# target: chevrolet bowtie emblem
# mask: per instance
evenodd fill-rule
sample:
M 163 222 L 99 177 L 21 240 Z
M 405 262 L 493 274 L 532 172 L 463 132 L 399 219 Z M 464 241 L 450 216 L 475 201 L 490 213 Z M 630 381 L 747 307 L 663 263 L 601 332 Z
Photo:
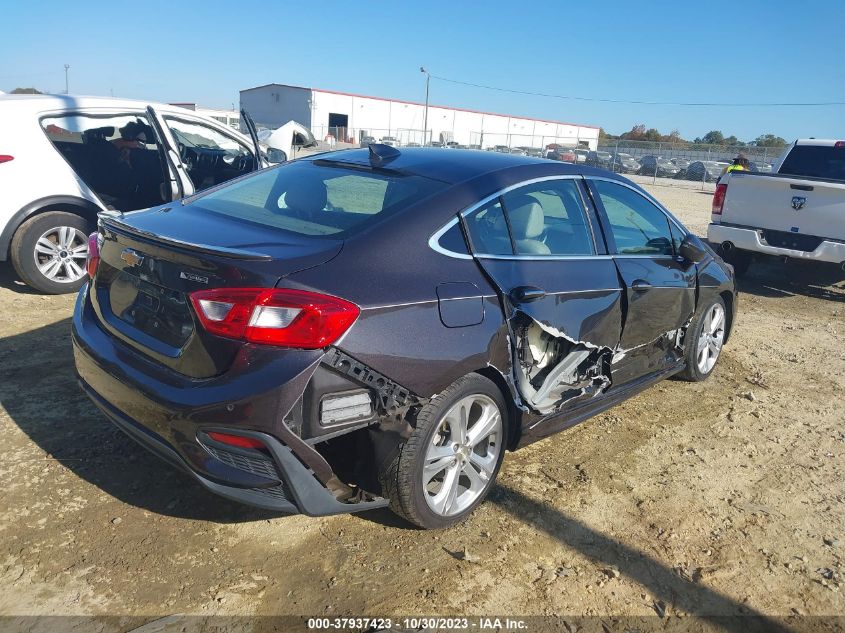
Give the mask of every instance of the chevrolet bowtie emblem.
M 131 249 L 127 248 L 122 251 L 120 256 L 121 260 L 125 262 L 129 266 L 137 266 L 141 264 L 144 260 L 144 256 L 139 254 Z
M 803 208 L 806 202 L 806 197 L 797 196 L 793 196 L 791 202 L 793 210 L 799 210 Z

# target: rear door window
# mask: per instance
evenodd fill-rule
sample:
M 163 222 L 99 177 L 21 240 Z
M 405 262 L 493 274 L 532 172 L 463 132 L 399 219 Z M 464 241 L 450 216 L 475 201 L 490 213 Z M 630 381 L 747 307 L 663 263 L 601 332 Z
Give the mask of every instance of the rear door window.
M 514 255 L 508 225 L 500 199 L 496 198 L 466 216 L 465 220 L 467 229 L 475 255 Z
M 845 147 L 796 145 L 789 152 L 780 168 L 779 173 L 791 175 L 832 180 L 840 180 L 845 181 Z
M 74 113 L 42 118 L 41 124 L 48 138 L 68 162 L 77 174 L 111 210 L 129 211 L 157 205 L 170 200 L 165 176 L 163 155 L 160 151 L 156 136 L 144 114 L 129 114 L 97 115 L 81 113 Z
M 510 191 L 502 196 L 516 247 L 517 254 L 538 256 L 549 255 L 594 255 L 593 241 L 580 194 L 576 182 L 570 178 L 536 183 Z

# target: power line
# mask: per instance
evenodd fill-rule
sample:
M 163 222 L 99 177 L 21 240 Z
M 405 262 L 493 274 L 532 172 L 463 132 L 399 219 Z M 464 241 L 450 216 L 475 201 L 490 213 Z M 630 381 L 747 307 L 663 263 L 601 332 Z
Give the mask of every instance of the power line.
M 563 95 L 512 89 L 457 80 L 430 74 L 431 78 L 445 82 L 478 88 L 508 93 L 559 99 L 620 104 L 691 107 L 814 107 L 845 106 L 845 102 L 779 103 L 775 102 L 753 103 L 720 102 L 666 102 L 599 98 L 569 95 Z

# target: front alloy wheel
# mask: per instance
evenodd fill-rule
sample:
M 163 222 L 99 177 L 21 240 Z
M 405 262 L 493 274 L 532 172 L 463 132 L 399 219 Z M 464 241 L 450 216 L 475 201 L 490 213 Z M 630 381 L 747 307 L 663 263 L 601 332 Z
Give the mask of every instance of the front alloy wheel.
M 678 376 L 683 379 L 694 382 L 703 381 L 711 374 L 720 356 L 726 337 L 728 322 L 728 315 L 723 297 L 713 297 L 695 316 L 690 323 L 685 334 L 684 355 L 686 367 Z
M 715 303 L 707 310 L 697 345 L 696 359 L 699 371 L 703 374 L 709 374 L 715 365 L 721 351 L 724 340 L 725 330 L 725 314 L 724 307 L 719 303 Z

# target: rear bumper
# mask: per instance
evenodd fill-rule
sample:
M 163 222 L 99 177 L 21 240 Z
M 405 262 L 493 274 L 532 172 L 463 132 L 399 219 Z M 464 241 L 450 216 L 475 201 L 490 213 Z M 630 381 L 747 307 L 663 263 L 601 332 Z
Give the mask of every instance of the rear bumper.
M 258 358 L 241 373 L 224 378 L 195 381 L 171 373 L 164 377 L 154 375 L 151 369 L 139 366 L 144 360 L 100 329 L 88 300 L 86 286 L 80 291 L 73 317 L 72 336 L 75 364 L 80 386 L 110 421 L 137 442 L 169 463 L 189 473 L 205 488 L 221 496 L 249 505 L 281 513 L 302 513 L 315 516 L 361 511 L 387 505 L 387 500 L 348 503 L 340 502 L 323 483 L 333 480 L 334 474 L 319 453 L 292 433 L 283 420 L 292 403 L 300 397 L 323 353 L 287 360 L 283 367 L 265 363 Z M 266 453 L 221 445 L 208 440 L 206 433 L 211 431 L 229 432 L 261 440 L 267 449 Z M 270 388 L 256 375 L 256 371 L 274 376 L 276 386 Z M 245 385 L 257 385 L 258 391 L 250 391 Z
M 737 249 L 771 255 L 839 264 L 845 261 L 845 243 L 826 240 L 822 240 L 816 249 L 812 251 L 805 251 L 771 246 L 762 240 L 760 231 L 750 228 L 744 228 L 713 223 L 708 226 L 708 241 L 715 245 L 730 241 Z

